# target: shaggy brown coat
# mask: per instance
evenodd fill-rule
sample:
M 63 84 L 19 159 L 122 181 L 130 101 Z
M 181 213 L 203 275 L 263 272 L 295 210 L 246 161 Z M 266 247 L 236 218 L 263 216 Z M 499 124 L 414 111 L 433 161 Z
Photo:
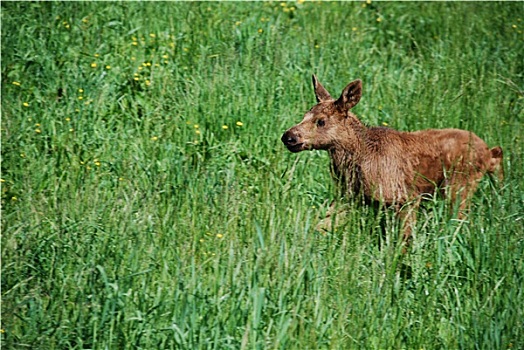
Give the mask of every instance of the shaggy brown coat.
M 499 146 L 489 149 L 485 142 L 472 132 L 458 129 L 433 129 L 411 132 L 404 132 L 382 127 L 366 127 L 350 110 L 359 102 L 362 92 L 362 80 L 356 80 L 347 85 L 338 99 L 334 100 L 313 74 L 313 82 L 317 103 L 305 115 L 302 121 L 285 132 L 281 139 L 291 152 L 316 149 L 329 151 L 331 159 L 333 176 L 342 189 L 343 193 L 352 195 L 361 192 L 367 200 L 377 201 L 389 206 L 394 206 L 405 220 L 404 227 L 404 238 L 409 238 L 411 227 L 415 219 L 415 210 L 424 194 L 432 194 L 439 188 L 454 201 L 459 200 L 461 213 L 467 206 L 468 200 L 476 190 L 478 183 L 485 173 L 496 173 L 501 181 L 503 176 L 502 163 L 502 150 Z

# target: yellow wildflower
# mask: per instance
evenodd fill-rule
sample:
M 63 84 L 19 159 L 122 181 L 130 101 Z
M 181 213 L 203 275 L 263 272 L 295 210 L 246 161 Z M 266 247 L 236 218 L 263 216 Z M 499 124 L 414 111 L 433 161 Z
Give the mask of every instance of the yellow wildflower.
M 225 130 L 229 128 L 228 127 L 227 125 L 223 125 L 222 128 L 223 129 Z
M 151 138 L 152 141 L 157 141 L 158 139 L 158 137 L 156 136 L 154 136 L 152 137 Z
M 243 123 L 241 121 L 237 121 L 236 124 L 238 126 L 243 126 Z
M 23 106 L 28 107 L 29 107 L 29 103 L 27 102 L 23 102 Z
M 98 67 L 97 66 L 97 63 L 93 62 L 92 64 L 91 62 L 91 67 L 94 68 Z
M 216 237 L 220 239 L 223 238 L 223 235 L 219 233 L 220 234 L 216 234 Z
M 13 80 L 12 84 L 18 86 L 22 85 L 21 84 L 20 82 L 14 81 Z

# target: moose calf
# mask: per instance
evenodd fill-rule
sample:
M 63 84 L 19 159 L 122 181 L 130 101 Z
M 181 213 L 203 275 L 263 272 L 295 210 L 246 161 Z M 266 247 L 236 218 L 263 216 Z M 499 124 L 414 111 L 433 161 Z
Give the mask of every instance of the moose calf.
M 333 177 L 340 187 L 344 195 L 362 193 L 366 201 L 378 202 L 385 206 L 394 207 L 403 223 L 404 242 L 408 241 L 416 216 L 416 210 L 423 196 L 440 190 L 454 202 L 459 203 L 459 213 L 463 213 L 482 176 L 486 173 L 496 173 L 501 181 L 503 176 L 502 161 L 503 153 L 501 147 L 488 148 L 485 142 L 472 132 L 456 129 L 433 129 L 411 132 L 403 132 L 383 127 L 367 127 L 350 111 L 360 100 L 362 92 L 362 80 L 355 80 L 347 85 L 339 98 L 335 101 L 313 74 L 313 84 L 317 102 L 305 115 L 302 121 L 285 132 L 281 139 L 290 152 L 296 152 L 315 149 L 328 151 L 331 159 Z

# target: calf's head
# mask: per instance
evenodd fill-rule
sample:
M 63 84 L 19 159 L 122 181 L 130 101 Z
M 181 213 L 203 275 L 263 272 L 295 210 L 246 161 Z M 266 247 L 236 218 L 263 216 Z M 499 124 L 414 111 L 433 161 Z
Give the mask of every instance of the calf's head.
M 347 85 L 340 96 L 337 100 L 333 99 L 324 87 L 318 81 L 315 75 L 313 75 L 313 84 L 317 102 L 305 115 L 302 121 L 285 132 L 281 139 L 290 152 L 297 152 L 314 149 L 321 150 L 329 150 L 335 147 L 343 139 L 347 139 L 348 132 L 351 134 L 353 122 L 358 120 L 349 110 L 355 106 L 360 100 L 362 92 L 362 80 L 356 80 Z

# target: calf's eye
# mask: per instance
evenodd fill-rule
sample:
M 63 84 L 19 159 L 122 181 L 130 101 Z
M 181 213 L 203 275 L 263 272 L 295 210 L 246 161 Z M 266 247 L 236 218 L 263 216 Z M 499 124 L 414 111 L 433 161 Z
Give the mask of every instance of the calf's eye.
M 317 126 L 322 127 L 325 125 L 325 121 L 323 119 L 319 119 L 317 122 Z

